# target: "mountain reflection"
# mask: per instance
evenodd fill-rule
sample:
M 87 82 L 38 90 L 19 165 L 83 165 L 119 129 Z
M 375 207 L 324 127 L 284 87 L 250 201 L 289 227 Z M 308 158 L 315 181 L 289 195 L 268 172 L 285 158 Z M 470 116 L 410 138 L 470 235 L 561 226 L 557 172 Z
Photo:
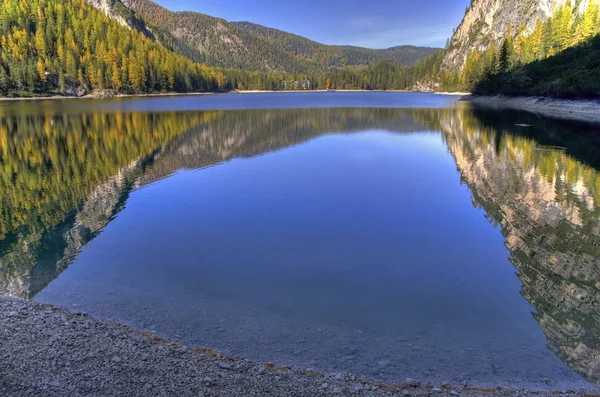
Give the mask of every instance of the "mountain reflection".
M 130 112 L 57 114 L 50 109 L 47 114 L 10 111 L 0 115 L 0 291 L 17 297 L 31 298 L 67 267 L 81 248 L 97 235 L 124 206 L 130 191 L 138 186 L 153 182 L 181 168 L 200 168 L 241 156 L 253 156 L 287 147 L 329 132 L 348 132 L 376 128 L 410 131 L 423 129 L 406 111 L 390 109 L 306 109 L 259 111 L 162 112 L 158 113 Z
M 535 317 L 542 327 L 552 348 L 564 363 L 590 380 L 598 383 L 600 375 L 600 176 L 597 169 L 587 164 L 598 164 L 599 135 L 596 127 L 539 119 L 534 116 L 511 113 L 494 113 L 446 112 L 440 114 L 440 127 L 464 181 L 470 188 L 476 205 L 484 209 L 492 222 L 500 224 L 513 263 L 523 284 L 521 293 L 536 309 Z
M 401 133 L 436 130 L 441 132 L 464 182 L 473 194 L 473 205 L 484 208 L 491 223 L 500 225 L 513 263 L 523 284 L 522 294 L 536 310 L 534 315 L 546 334 L 550 345 L 565 363 L 591 381 L 600 382 L 600 173 L 600 139 L 593 127 L 543 119 L 524 114 L 473 111 L 469 109 L 294 109 L 290 110 L 267 110 L 145 113 L 141 112 L 74 113 L 67 115 L 49 114 L 0 113 L 0 292 L 19 297 L 31 298 L 62 272 L 85 246 L 123 209 L 132 190 L 166 177 L 179 169 L 208 167 L 234 158 L 255 156 L 289 147 L 328 133 L 346 133 L 377 129 Z

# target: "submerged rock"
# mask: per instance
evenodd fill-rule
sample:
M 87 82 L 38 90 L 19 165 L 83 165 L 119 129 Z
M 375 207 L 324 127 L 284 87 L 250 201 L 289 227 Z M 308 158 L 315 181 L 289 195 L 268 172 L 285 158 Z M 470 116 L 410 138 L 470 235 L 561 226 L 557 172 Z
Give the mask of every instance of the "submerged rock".
M 421 382 L 417 380 L 411 378 L 407 378 L 403 381 L 408 385 L 414 387 L 419 387 L 421 386 Z
M 229 363 L 225 362 L 220 362 L 217 364 L 219 368 L 229 370 L 233 369 L 233 365 Z

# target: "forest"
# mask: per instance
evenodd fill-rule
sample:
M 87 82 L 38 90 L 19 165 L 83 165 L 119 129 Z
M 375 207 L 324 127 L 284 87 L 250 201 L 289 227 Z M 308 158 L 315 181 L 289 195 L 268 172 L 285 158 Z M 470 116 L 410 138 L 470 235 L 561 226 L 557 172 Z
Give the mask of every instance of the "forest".
M 76 94 L 78 90 L 111 89 L 118 91 L 205 90 L 213 84 L 211 72 L 153 42 L 138 31 L 122 27 L 81 0 L 64 1 L 54 0 L 12 0 L 3 2 L 0 6 L 0 44 L 2 49 L 0 63 L 0 92 L 6 95 L 15 94 L 33 94 L 55 91 L 62 94 Z

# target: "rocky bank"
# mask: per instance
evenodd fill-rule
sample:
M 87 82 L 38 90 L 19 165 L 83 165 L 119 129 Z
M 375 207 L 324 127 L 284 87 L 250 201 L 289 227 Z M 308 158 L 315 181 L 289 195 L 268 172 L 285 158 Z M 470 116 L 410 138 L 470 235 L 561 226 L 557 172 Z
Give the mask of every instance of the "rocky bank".
M 383 385 L 359 379 L 350 374 L 324 374 L 307 369 L 297 370 L 222 355 L 209 349 L 187 347 L 176 341 L 167 341 L 151 333 L 143 333 L 115 323 L 92 318 L 83 313 L 70 313 L 51 306 L 0 296 L 0 394 L 13 397 L 24 396 L 269 396 L 445 396 L 538 396 L 556 394 L 500 389 L 480 390 L 464 388 L 459 390 L 447 385 L 421 385 L 420 381 L 408 379 L 396 385 Z M 563 391 L 556 393 L 575 397 L 575 392 Z

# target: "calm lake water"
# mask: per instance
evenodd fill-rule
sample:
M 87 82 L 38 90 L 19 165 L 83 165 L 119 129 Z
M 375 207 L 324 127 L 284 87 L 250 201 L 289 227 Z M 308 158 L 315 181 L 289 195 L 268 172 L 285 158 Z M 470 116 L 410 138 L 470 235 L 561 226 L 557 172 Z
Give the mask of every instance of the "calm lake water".
M 345 371 L 390 383 L 410 377 L 425 381 L 558 389 L 590 387 L 600 379 L 600 127 L 550 120 L 523 113 L 474 110 L 456 103 L 455 98 L 425 94 L 373 93 L 221 95 L 138 99 L 16 102 L 0 104 L 0 292 L 49 303 L 111 319 L 189 343 L 255 359 L 331 371 Z

